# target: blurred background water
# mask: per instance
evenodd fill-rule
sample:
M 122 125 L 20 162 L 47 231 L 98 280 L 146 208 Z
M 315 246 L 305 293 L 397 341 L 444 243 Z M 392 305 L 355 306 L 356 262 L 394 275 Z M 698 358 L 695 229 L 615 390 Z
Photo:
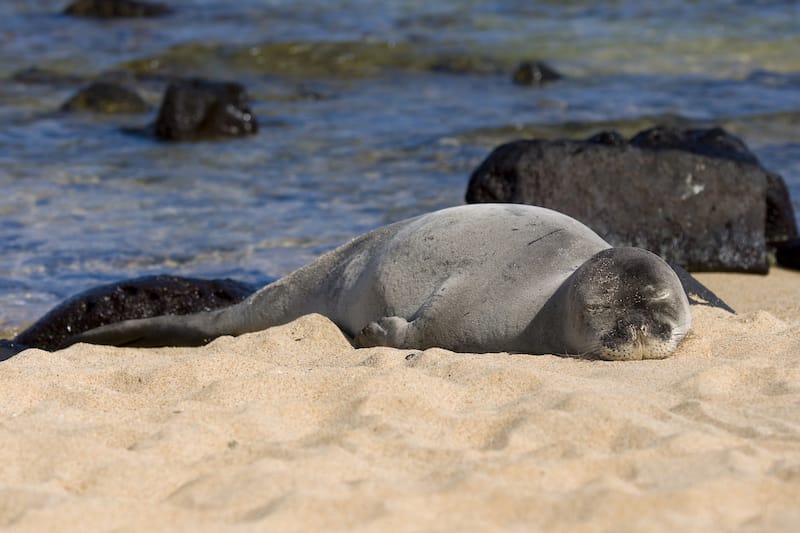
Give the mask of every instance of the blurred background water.
M 164 0 L 176 13 L 163 18 L 104 21 L 61 16 L 66 0 L 6 0 L 0 3 L 0 140 L 0 333 L 14 333 L 67 296 L 101 283 L 152 273 L 234 278 L 257 283 L 278 277 L 359 233 L 402 218 L 462 203 L 469 175 L 495 145 L 522 137 L 584 137 L 610 127 L 628 135 L 660 123 L 688 126 L 720 125 L 743 138 L 768 169 L 784 175 L 797 208 L 800 194 L 800 4 L 794 1 L 674 0 L 541 1 L 295 0 Z M 227 141 L 167 144 L 121 133 L 121 126 L 141 126 L 153 120 L 168 76 L 196 76 L 237 81 L 245 85 L 262 128 L 257 136 Z M 128 81 L 153 107 L 149 114 L 108 116 L 57 112 L 60 104 L 91 79 L 111 72 Z M 524 59 L 543 59 L 567 77 L 542 87 L 519 87 L 509 81 L 515 64 Z M 16 72 L 33 67 L 46 70 L 55 76 L 45 84 L 17 81 Z

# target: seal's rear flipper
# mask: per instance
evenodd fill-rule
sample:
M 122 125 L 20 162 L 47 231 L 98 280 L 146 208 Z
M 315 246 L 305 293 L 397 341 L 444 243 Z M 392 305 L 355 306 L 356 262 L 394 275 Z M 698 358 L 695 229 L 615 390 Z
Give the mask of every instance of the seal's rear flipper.
M 719 308 L 731 313 L 736 314 L 735 310 L 732 308 L 709 289 L 701 283 L 682 267 L 673 263 L 669 263 L 670 267 L 675 271 L 685 291 L 691 305 L 704 305 Z
M 192 317 L 203 316 L 202 315 L 168 315 L 143 319 L 128 320 L 107 325 L 84 332 L 68 339 L 64 346 L 77 343 L 84 343 L 117 346 L 140 347 L 189 346 L 199 346 L 207 343 L 215 337 L 192 326 Z
M 114 323 L 89 330 L 68 338 L 60 348 L 63 348 L 73 344 L 82 343 L 116 346 L 138 346 L 137 342 L 147 338 L 146 327 L 138 323 L 148 321 L 140 319 L 138 320 L 130 320 Z M 165 344 L 156 344 L 156 346 L 162 346 Z
M 28 328 L 17 335 L 13 342 L 35 348 L 52 351 L 73 343 L 71 339 L 79 334 L 105 325 L 129 320 L 168 315 L 184 315 L 231 306 L 243 300 L 254 292 L 255 288 L 247 284 L 228 279 L 218 279 L 210 280 L 162 275 L 156 275 L 124 280 L 95 287 L 70 297 L 58 305 Z

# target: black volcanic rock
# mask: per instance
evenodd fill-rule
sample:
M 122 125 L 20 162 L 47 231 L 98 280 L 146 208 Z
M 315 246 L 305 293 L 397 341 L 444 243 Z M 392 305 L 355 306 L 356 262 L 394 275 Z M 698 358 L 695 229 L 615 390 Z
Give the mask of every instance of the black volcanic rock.
M 793 239 L 776 244 L 776 252 L 775 254 L 777 263 L 784 267 L 793 269 L 800 270 L 800 239 Z
M 18 353 L 25 350 L 30 347 L 8 340 L 4 339 L 0 339 L 0 362 L 8 359 L 12 357 Z
M 72 3 L 64 10 L 64 14 L 72 16 L 99 18 L 132 18 L 151 17 L 164 15 L 172 13 L 172 9 L 167 6 L 162 4 L 133 0 L 77 0 Z
M 219 82 L 196 79 L 171 82 L 166 90 L 154 127 L 155 137 L 165 140 L 179 141 L 241 136 L 255 134 L 258 129 L 257 122 L 249 106 L 243 85 L 232 82 Z
M 797 237 L 797 227 L 785 185 L 780 177 L 763 169 L 742 141 L 718 128 L 706 130 L 679 130 L 668 128 L 655 128 L 638 134 L 626 143 L 618 133 L 603 132 L 586 141 L 561 140 L 557 141 L 531 140 L 516 141 L 497 147 L 472 174 L 466 196 L 467 202 L 508 202 L 538 205 L 561 211 L 583 222 L 614 246 L 637 246 L 651 250 L 671 262 L 695 271 L 738 271 L 763 273 L 768 270 L 767 242 L 781 242 Z
M 681 130 L 659 126 L 639 133 L 630 140 L 631 145 L 643 148 L 660 149 L 677 149 L 711 157 L 735 160 L 761 167 L 759 160 L 747 147 L 743 141 L 720 128 Z M 787 186 L 781 176 L 770 172 L 763 168 L 767 178 L 767 208 L 765 230 L 765 238 L 768 243 L 778 243 L 797 237 L 798 232 Z
M 82 83 L 85 81 L 82 77 L 76 75 L 63 73 L 33 66 L 15 72 L 11 78 L 15 82 L 27 84 L 58 85 L 74 85 Z
M 536 61 L 525 61 L 518 65 L 512 76 L 512 81 L 518 85 L 534 86 L 558 80 L 562 78 L 561 74 L 544 62 Z
M 71 297 L 60 304 L 11 341 L 4 341 L 7 350 L 12 349 L 12 344 L 25 347 L 55 350 L 69 344 L 69 339 L 78 334 L 100 326 L 125 320 L 150 317 L 169 314 L 180 315 L 210 310 L 235 304 L 249 296 L 255 289 L 250 285 L 228 279 L 218 280 L 207 280 L 160 275 L 137 278 L 96 287 Z

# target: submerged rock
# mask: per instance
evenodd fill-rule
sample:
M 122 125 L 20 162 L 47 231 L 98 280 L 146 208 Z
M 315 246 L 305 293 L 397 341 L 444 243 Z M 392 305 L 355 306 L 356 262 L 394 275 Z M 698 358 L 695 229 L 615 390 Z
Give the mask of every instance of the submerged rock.
M 300 42 L 272 42 L 258 45 L 236 46 L 204 42 L 183 43 L 173 46 L 156 56 L 141 58 L 119 65 L 119 69 L 139 75 L 153 75 L 184 76 L 197 74 L 210 76 L 215 72 L 235 72 L 244 71 L 281 76 L 294 79 L 362 78 L 376 75 L 387 69 L 405 69 L 424 59 L 417 56 L 413 47 L 406 44 L 381 43 L 361 41 Z M 426 61 L 420 68 L 428 65 Z
M 384 42 L 369 40 L 346 41 L 305 41 L 273 42 L 243 46 L 203 42 L 192 42 L 175 45 L 154 56 L 141 58 L 118 65 L 118 69 L 140 76 L 162 75 L 160 76 L 217 75 L 221 72 L 235 73 L 245 71 L 297 80 L 348 79 L 360 79 L 383 75 L 388 72 L 439 72 L 463 75 L 509 75 L 516 63 L 511 59 L 490 56 L 481 52 L 473 53 L 467 50 L 447 51 L 434 50 L 408 42 Z
M 518 65 L 512 76 L 512 80 L 516 85 L 534 86 L 558 80 L 562 78 L 561 74 L 544 62 L 536 61 L 525 61 Z
M 160 139 L 177 141 L 205 139 L 219 137 L 231 137 L 255 134 L 258 129 L 257 121 L 248 104 L 244 86 L 233 82 L 218 82 L 196 79 L 173 82 L 167 87 L 154 127 L 155 136 Z
M 431 71 L 452 74 L 491 75 L 502 74 L 506 69 L 500 62 L 490 57 L 462 55 L 445 55 L 432 60 L 429 67 Z
M 254 291 L 254 287 L 247 284 L 227 279 L 209 280 L 160 275 L 137 278 L 96 287 L 76 295 L 64 301 L 11 341 L 5 341 L 0 347 L 8 352 L 26 347 L 55 350 L 63 346 L 70 337 L 100 326 L 125 320 L 171 314 L 180 315 L 210 310 L 235 304 L 244 299 Z
M 84 79 L 75 75 L 62 73 L 34 66 L 17 71 L 13 74 L 11 79 L 16 82 L 28 84 L 59 85 L 73 85 L 83 83 Z
M 82 89 L 62 105 L 61 109 L 65 111 L 90 111 L 109 114 L 118 113 L 139 113 L 146 112 L 149 108 L 146 102 L 136 92 L 118 84 L 105 82 L 94 82 L 88 86 Z
M 706 130 L 681 130 L 659 127 L 639 133 L 627 142 L 614 132 L 604 132 L 584 141 L 562 140 L 558 141 L 526 140 L 512 142 L 496 148 L 472 174 L 466 196 L 467 202 L 512 202 L 539 205 L 563 212 L 583 222 L 614 246 L 638 246 L 651 250 L 671 262 L 695 271 L 738 271 L 763 273 L 768 270 L 767 243 L 797 238 L 797 227 L 785 185 L 780 177 L 763 169 L 742 141 L 718 128 Z
M 74 16 L 100 18 L 130 18 L 151 17 L 164 15 L 172 13 L 172 9 L 167 6 L 162 4 L 133 0 L 76 0 L 64 9 L 64 14 Z

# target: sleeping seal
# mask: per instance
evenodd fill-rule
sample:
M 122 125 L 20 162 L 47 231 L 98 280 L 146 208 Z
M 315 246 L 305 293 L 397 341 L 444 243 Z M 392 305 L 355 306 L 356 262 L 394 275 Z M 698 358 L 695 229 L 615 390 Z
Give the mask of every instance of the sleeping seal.
M 687 297 L 675 272 L 658 256 L 639 248 L 613 248 L 583 224 L 565 215 L 542 207 L 508 204 L 476 204 L 445 209 L 385 226 L 360 236 L 264 288 L 237 305 L 205 313 L 124 321 L 94 329 L 70 339 L 74 342 L 136 346 L 199 345 L 221 335 L 237 335 L 282 324 L 308 313 L 319 313 L 331 319 L 361 347 L 381 345 L 411 349 L 435 347 L 467 352 L 514 352 L 536 354 L 550 353 L 616 360 L 663 358 L 672 353 L 690 328 L 691 316 Z

